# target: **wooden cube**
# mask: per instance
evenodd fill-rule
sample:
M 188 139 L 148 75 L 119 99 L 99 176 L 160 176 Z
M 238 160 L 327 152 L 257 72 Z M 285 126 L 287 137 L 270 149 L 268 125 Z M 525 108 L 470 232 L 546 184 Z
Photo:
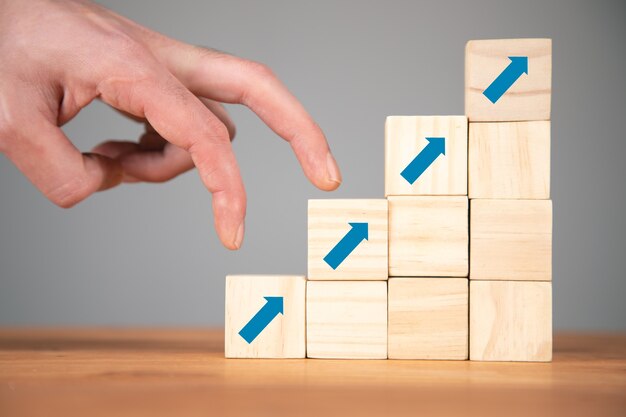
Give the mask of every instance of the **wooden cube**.
M 305 276 L 257 275 L 232 275 L 226 277 L 225 320 L 225 357 L 230 358 L 305 358 L 305 303 L 306 281 Z
M 309 200 L 308 207 L 308 280 L 386 280 L 388 264 L 387 260 L 388 244 L 388 205 L 385 199 L 327 199 L 323 200 Z
M 552 39 L 499 39 L 497 40 L 477 40 L 469 41 L 466 46 L 465 81 L 465 112 L 470 121 L 517 121 L 550 120 L 551 93 Z
M 465 116 L 390 116 L 386 118 L 385 131 L 385 195 L 467 195 L 467 145 L 468 139 L 467 120 Z
M 469 198 L 510 199 L 550 199 L 550 121 L 534 121 L 532 122 L 484 123 L 470 123 L 469 132 Z
M 552 282 L 490 281 L 470 281 L 470 359 L 482 361 L 552 361 Z
M 387 281 L 307 281 L 307 356 L 311 358 L 368 359 L 387 359 Z
M 440 196 L 389 196 L 389 276 L 398 277 L 468 277 L 468 197 Z
M 535 281 L 552 281 L 552 200 L 472 200 L 470 206 L 470 278 L 481 280 L 512 280 Z
M 468 280 L 464 278 L 391 278 L 388 282 L 388 315 L 388 358 L 393 359 L 430 359 L 463 360 L 468 359 Z

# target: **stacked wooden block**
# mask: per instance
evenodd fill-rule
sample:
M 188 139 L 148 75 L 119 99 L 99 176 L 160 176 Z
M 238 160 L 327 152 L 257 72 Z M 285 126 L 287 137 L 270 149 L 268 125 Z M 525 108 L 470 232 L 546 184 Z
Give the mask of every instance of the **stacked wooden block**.
M 551 39 L 521 39 L 508 40 L 470 41 L 466 49 L 466 111 L 469 121 L 469 153 L 468 157 L 470 212 L 470 360 L 550 361 L 552 357 L 552 204 L 550 198 L 550 114 L 551 92 Z M 495 103 L 487 100 L 483 92 L 505 67 L 512 68 L 517 64 L 525 71 Z
M 226 308 L 225 351 L 227 357 L 268 358 L 420 359 L 549 361 L 551 357 L 551 208 L 549 186 L 551 42 L 545 39 L 469 41 L 466 52 L 466 116 L 390 116 L 385 125 L 385 199 L 310 200 L 308 208 L 308 275 L 304 276 L 228 276 L 226 282 Z M 489 86 L 523 57 L 527 57 L 526 74 L 515 77 L 505 93 Z
M 393 116 L 387 118 L 385 129 L 385 193 L 389 202 L 389 283 L 388 308 L 389 312 L 388 355 L 389 359 L 446 359 L 463 360 L 468 358 L 468 238 L 467 155 L 467 119 L 463 116 Z M 418 172 L 411 172 L 411 166 L 428 154 Z M 438 140 L 441 146 L 433 152 L 429 151 Z

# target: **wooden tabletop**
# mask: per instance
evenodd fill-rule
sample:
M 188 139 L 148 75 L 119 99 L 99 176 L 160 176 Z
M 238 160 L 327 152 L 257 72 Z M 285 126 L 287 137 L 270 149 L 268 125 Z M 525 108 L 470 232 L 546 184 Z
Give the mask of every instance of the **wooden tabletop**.
M 172 415 L 181 416 L 280 415 L 325 417 L 329 415 L 363 416 L 384 415 L 394 416 L 443 415 L 535 415 L 626 416 L 626 335 L 578 334 L 558 334 L 555 338 L 554 363 L 503 363 L 383 360 L 379 361 L 312 360 L 247 360 L 223 358 L 223 331 L 207 329 L 179 330 L 157 329 L 2 329 L 0 333 L 0 416 L 100 416 L 139 416 Z

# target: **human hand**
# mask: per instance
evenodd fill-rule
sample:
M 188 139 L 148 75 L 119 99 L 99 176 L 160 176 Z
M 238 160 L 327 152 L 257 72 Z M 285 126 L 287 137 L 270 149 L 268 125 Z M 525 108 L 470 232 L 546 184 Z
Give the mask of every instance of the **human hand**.
M 309 180 L 321 190 L 334 190 L 340 185 L 341 175 L 321 130 L 297 100 L 266 66 L 209 49 L 184 44 L 143 27 L 96 4 L 78 0 L 0 0 L 0 55 L 3 63 L 0 67 L 0 149 L 49 200 L 62 207 L 71 207 L 95 192 L 113 187 L 124 181 L 163 182 L 196 166 L 206 188 L 212 193 L 215 227 L 222 243 L 229 249 L 239 249 L 243 240 L 246 194 L 230 142 L 234 134 L 234 125 L 219 102 L 244 104 L 253 111 L 275 132 L 290 144 Z M 121 112 L 146 122 L 146 132 L 138 142 L 109 141 L 97 146 L 91 153 L 81 154 L 59 128 L 95 99 L 100 99 Z

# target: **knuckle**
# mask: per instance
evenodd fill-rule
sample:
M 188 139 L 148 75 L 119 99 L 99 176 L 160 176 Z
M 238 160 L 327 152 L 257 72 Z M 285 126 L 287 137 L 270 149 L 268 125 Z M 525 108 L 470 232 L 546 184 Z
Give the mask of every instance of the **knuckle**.
M 141 43 L 129 35 L 121 31 L 116 31 L 108 35 L 109 42 L 117 53 L 124 57 L 137 58 L 146 55 L 148 52 L 147 48 Z
M 238 101 L 240 103 L 253 108 L 258 97 L 259 86 L 265 85 L 272 82 L 276 77 L 270 67 L 262 63 L 255 61 L 244 60 L 241 64 L 243 68 L 242 73 L 247 80 L 242 87 Z
M 53 188 L 44 194 L 54 204 L 62 208 L 71 208 L 83 200 L 91 194 L 89 187 L 86 181 L 78 179 L 73 179 L 63 183 L 60 185 Z
M 230 135 L 228 129 L 221 121 L 215 119 L 209 121 L 207 125 L 208 130 L 207 135 L 212 141 L 219 143 L 230 143 Z
M 214 194 L 222 192 L 225 190 L 225 186 L 221 170 L 218 167 L 212 166 L 204 159 L 198 156 L 196 163 L 195 163 L 198 170 L 200 176 L 203 182 L 207 187 L 210 192 Z
M 191 153 L 203 150 L 204 147 L 209 146 L 215 147 L 216 146 L 223 146 L 227 145 L 230 146 L 230 135 L 227 127 L 217 118 L 212 118 L 207 120 L 203 125 L 203 129 L 200 131 L 198 136 L 191 139 L 188 146 L 185 150 Z
M 247 202 L 246 201 L 246 197 L 245 192 L 242 192 L 241 195 L 237 195 L 233 200 L 230 205 L 230 208 L 233 212 L 238 213 L 245 215 Z
M 207 120 L 199 129 L 187 142 L 180 145 L 182 149 L 183 149 L 191 154 L 200 154 L 207 150 L 206 148 L 209 147 L 215 148 L 227 145 L 230 146 L 231 139 L 227 127 L 218 120 Z
M 196 54 L 203 58 L 211 58 L 221 56 L 225 56 L 226 54 L 216 49 L 208 47 L 201 45 L 192 45 L 192 51 Z
M 213 191 L 214 197 L 218 195 L 223 196 L 223 198 L 215 198 L 214 200 L 216 208 L 228 211 L 244 217 L 246 213 L 247 201 L 246 193 L 244 189 L 235 190 L 231 188 L 223 188 L 218 191 Z
M 106 38 L 102 43 L 104 45 L 105 55 L 101 60 L 106 71 L 104 75 L 104 79 L 128 79 L 138 81 L 150 78 L 151 77 L 156 59 L 145 45 L 131 36 L 120 31 L 116 31 L 108 34 Z
M 247 67 L 248 71 L 258 78 L 263 79 L 269 79 L 274 78 L 274 74 L 271 68 L 265 64 L 255 61 L 246 61 L 244 65 Z

